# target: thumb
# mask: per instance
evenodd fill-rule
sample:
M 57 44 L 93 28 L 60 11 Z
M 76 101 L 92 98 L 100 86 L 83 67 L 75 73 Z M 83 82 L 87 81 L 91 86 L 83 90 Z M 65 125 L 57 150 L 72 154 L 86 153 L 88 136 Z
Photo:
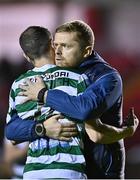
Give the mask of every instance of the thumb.
M 60 114 L 56 114 L 58 115 L 53 115 L 54 119 L 55 117 L 55 120 L 59 121 L 57 120 L 62 119 L 65 117 Z
M 131 107 L 129 111 L 129 114 L 130 118 L 135 116 L 134 111 L 134 107 Z
M 137 117 L 136 117 L 134 121 L 137 126 L 139 125 L 139 121 Z

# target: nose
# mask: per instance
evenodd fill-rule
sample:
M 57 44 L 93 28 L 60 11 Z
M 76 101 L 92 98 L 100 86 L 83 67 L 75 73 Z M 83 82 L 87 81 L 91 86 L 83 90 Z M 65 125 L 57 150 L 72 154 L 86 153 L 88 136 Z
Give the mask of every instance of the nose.
M 55 49 L 55 54 L 60 55 L 62 55 L 62 50 L 61 46 L 57 46 Z

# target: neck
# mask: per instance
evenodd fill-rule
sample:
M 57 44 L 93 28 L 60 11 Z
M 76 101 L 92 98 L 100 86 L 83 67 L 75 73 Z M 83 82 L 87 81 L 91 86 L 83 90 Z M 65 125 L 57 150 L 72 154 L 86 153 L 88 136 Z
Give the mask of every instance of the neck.
M 34 67 L 41 67 L 47 64 L 54 64 L 54 60 L 50 58 L 49 58 L 41 57 L 43 58 L 36 59 L 34 62 Z

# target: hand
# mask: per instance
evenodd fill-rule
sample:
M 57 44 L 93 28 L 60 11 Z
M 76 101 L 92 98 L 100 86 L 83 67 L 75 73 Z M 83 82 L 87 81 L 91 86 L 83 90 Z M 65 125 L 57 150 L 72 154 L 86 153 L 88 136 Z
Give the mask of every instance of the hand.
M 51 138 L 54 139 L 60 140 L 63 141 L 70 141 L 72 137 L 77 136 L 78 133 L 76 125 L 74 122 L 67 122 L 65 125 L 64 123 L 62 124 L 57 120 L 65 118 L 60 115 L 55 115 L 51 117 L 45 121 L 43 123 L 46 130 L 46 136 Z
M 132 136 L 135 132 L 139 124 L 139 121 L 134 112 L 134 108 L 131 108 L 129 111 L 129 113 L 126 119 L 125 124 L 129 129 L 130 131 L 130 136 Z
M 28 78 L 25 82 L 25 85 L 19 85 L 19 88 L 23 89 L 22 90 L 22 91 L 17 94 L 21 96 L 25 96 L 27 97 L 24 102 L 31 100 L 37 100 L 37 97 L 40 90 L 45 87 L 45 85 L 41 77 L 39 75 L 38 77 L 37 75 L 36 80 L 37 81 L 33 82 L 29 79 Z

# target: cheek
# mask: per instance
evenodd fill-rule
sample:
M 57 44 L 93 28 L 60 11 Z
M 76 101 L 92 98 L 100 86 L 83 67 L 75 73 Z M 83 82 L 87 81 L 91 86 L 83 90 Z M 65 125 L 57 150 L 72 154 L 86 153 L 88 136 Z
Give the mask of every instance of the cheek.
M 72 55 L 71 51 L 66 51 L 64 52 L 63 53 L 63 57 L 65 58 L 65 62 L 69 63 L 69 61 L 70 63 L 72 59 Z
M 65 63 L 70 66 L 73 66 L 78 64 L 79 62 L 79 58 L 80 60 L 78 51 L 74 50 L 76 51 L 70 50 L 70 51 L 66 51 L 63 55 L 65 56 Z
M 77 66 L 78 62 L 78 61 L 77 57 L 73 56 L 74 57 L 69 57 L 69 59 L 67 59 L 67 63 L 70 67 L 74 67 Z
M 74 63 L 77 64 L 79 64 L 80 60 L 81 62 L 82 56 L 81 58 L 80 53 L 76 52 L 75 53 L 72 58 Z

